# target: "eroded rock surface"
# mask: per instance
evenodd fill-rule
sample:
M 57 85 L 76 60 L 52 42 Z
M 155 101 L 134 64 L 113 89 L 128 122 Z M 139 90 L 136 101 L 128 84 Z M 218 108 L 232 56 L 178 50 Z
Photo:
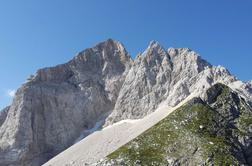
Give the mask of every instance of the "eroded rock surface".
M 224 67 L 211 65 L 204 60 L 195 52 L 187 48 L 171 48 L 167 50 L 161 46 L 158 42 L 153 41 L 145 51 L 138 55 L 133 61 L 121 43 L 110 39 L 99 44 L 92 48 L 87 49 L 81 52 L 70 61 L 64 64 L 53 67 L 41 69 L 24 84 L 17 92 L 13 102 L 8 109 L 0 114 L 0 165 L 27 165 L 35 166 L 40 165 L 48 160 L 74 143 L 77 138 L 82 135 L 82 131 L 88 130 L 94 127 L 98 130 L 97 123 L 105 118 L 105 126 L 126 119 L 134 119 L 141 118 L 154 111 L 161 102 L 165 102 L 168 106 L 175 106 L 192 93 L 199 95 L 204 91 L 216 83 L 220 82 L 231 87 L 241 95 L 247 101 L 251 103 L 252 99 L 252 91 L 250 86 L 238 80 L 227 71 Z
M 127 76 L 119 94 L 114 110 L 111 115 L 107 118 L 106 125 L 125 119 L 132 119 L 141 118 L 155 110 L 161 102 L 165 102 L 171 107 L 175 106 L 191 94 L 193 93 L 199 96 L 207 89 L 219 82 L 230 86 L 243 95 L 246 100 L 251 101 L 252 99 L 252 90 L 244 83 L 238 80 L 233 76 L 232 76 L 228 70 L 221 66 L 213 66 L 204 60 L 195 52 L 187 48 L 171 48 L 166 51 L 158 42 L 151 42 L 148 48 L 141 54 L 137 56 Z
M 9 110 L 9 106 L 0 111 L 0 128 L 1 126 L 4 122 L 7 116 Z
M 96 122 L 105 114 L 112 111 L 120 89 L 129 70 L 132 62 L 130 57 L 124 48 L 120 43 L 110 39 L 110 40 L 100 43 L 93 48 L 87 49 L 80 53 L 73 59 L 67 63 L 54 67 L 42 69 L 17 91 L 16 95 L 12 104 L 9 109 L 8 114 L 0 129 L 0 165 L 40 165 L 49 159 L 73 144 L 80 135 L 83 130 L 93 127 Z

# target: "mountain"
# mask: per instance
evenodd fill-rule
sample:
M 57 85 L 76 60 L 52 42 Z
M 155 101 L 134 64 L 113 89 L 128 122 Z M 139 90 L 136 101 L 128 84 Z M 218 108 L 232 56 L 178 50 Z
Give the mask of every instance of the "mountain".
M 4 109 L 0 111 L 0 126 L 3 124 L 7 116 L 9 109 L 9 107 L 8 107 L 4 108 Z
M 200 98 L 197 97 L 192 99 L 157 124 L 146 131 L 142 134 L 112 153 L 104 160 L 96 165 L 167 165 L 171 166 L 180 165 L 252 165 L 252 113 L 251 107 L 235 92 L 228 87 L 222 84 L 216 84 L 206 91 L 204 101 Z
M 167 116 L 182 105 L 187 101 L 194 97 L 192 94 L 176 106 L 171 108 L 164 103 L 161 103 L 156 110 L 141 119 L 131 119 L 123 120 L 98 130 L 91 134 L 53 158 L 42 166 L 56 166 L 69 165 L 73 166 L 86 165 L 92 165 L 101 159 L 104 158 L 111 153 L 130 141 L 148 129 L 153 126 Z
M 228 70 L 221 66 L 213 66 L 203 59 L 195 52 L 187 48 L 181 48 L 177 49 L 171 48 L 167 51 L 157 42 L 151 42 L 147 49 L 141 54 L 137 56 L 129 72 L 121 89 L 114 109 L 111 115 L 107 119 L 106 124 L 108 125 L 124 119 L 131 119 L 142 118 L 155 110 L 160 103 L 165 101 L 167 105 L 174 107 L 188 96 L 191 94 L 196 94 L 200 95 L 202 92 L 218 82 L 228 85 L 243 95 L 246 100 L 251 101 L 252 97 L 251 87 L 249 87 L 244 83 L 238 80 L 233 76 L 232 76 Z
M 5 120 L 0 129 L 0 165 L 40 165 L 48 160 L 74 143 L 83 130 L 91 128 L 95 123 L 112 110 L 117 99 L 118 93 L 131 66 L 132 61 L 131 58 L 121 44 L 112 40 L 108 40 L 100 43 L 93 48 L 87 49 L 80 53 L 69 62 L 55 67 L 41 69 L 23 85 L 17 92 L 13 102 L 9 109 Z
M 165 117 L 167 113 L 158 114 L 160 105 L 164 105 L 168 108 L 174 108 L 190 96 L 205 98 L 203 93 L 217 83 L 222 83 L 233 89 L 244 101 L 249 106 L 252 102 L 252 88 L 248 83 L 244 83 L 230 74 L 228 70 L 220 66 L 213 66 L 203 59 L 195 52 L 187 48 L 171 48 L 167 50 L 161 46 L 158 42 L 152 41 L 144 52 L 139 54 L 134 61 L 120 42 L 109 39 L 91 48 L 84 50 L 67 63 L 53 67 L 41 69 L 33 76 L 17 91 L 13 103 L 0 114 L 0 165 L 21 165 L 36 166 L 42 164 L 82 139 L 81 143 L 85 144 L 98 133 L 102 133 L 110 129 L 121 129 L 128 130 L 131 125 L 126 120 L 131 119 L 151 119 L 150 123 L 145 120 L 135 124 L 129 139 L 123 138 L 129 136 L 124 134 L 118 135 L 118 140 L 112 135 L 105 134 L 106 139 L 112 141 L 102 143 L 102 139 L 96 142 L 97 146 L 86 147 L 85 152 L 97 152 L 97 154 L 90 155 L 84 154 L 86 163 L 98 161 L 143 132 Z M 118 124 L 123 128 L 117 128 Z

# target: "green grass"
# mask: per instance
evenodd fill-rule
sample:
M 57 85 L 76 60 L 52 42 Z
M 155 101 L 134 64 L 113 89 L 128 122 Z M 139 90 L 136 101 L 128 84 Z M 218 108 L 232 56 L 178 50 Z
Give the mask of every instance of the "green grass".
M 202 160 L 207 160 L 208 156 L 213 156 L 214 164 L 235 164 L 239 162 L 231 155 L 229 142 L 224 137 L 216 136 L 215 131 L 222 126 L 218 126 L 219 116 L 209 107 L 201 104 L 197 104 L 192 106 L 187 105 L 177 110 L 166 118 L 145 132 L 135 139 L 120 148 L 108 156 L 109 160 L 120 159 L 124 161 L 119 164 L 132 165 L 136 165 L 136 160 L 141 165 L 164 165 L 168 164 L 167 157 L 168 156 L 172 158 L 180 158 L 185 155 L 193 160 L 193 156 L 191 148 L 198 149 L 204 149 L 201 153 Z
M 251 112 L 242 101 L 233 101 L 238 103 L 241 109 L 241 115 L 235 120 L 237 127 L 230 127 L 229 122 L 224 115 L 229 111 L 229 107 L 228 103 L 231 102 L 230 98 L 233 94 L 229 88 L 225 87 L 216 99 L 216 103 L 220 105 L 217 109 L 214 109 L 205 103 L 200 102 L 193 104 L 188 103 L 178 109 L 154 126 L 146 131 L 142 134 L 117 150 L 107 156 L 107 161 L 112 162 L 116 165 L 122 165 L 133 166 L 137 165 L 146 166 L 160 166 L 169 164 L 169 159 L 175 159 L 179 160 L 181 165 L 190 163 L 193 165 L 199 165 L 203 163 L 207 164 L 211 163 L 215 165 L 243 165 L 234 155 L 234 149 L 239 150 L 239 144 L 235 144 L 235 140 L 237 140 L 237 136 L 251 136 L 248 132 L 248 126 L 252 124 L 252 114 Z

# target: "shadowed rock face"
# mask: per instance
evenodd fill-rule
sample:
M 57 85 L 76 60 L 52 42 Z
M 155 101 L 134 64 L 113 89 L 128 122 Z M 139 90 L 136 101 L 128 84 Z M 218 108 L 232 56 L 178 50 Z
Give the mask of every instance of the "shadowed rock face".
M 225 85 L 217 83 L 209 89 L 208 89 L 205 95 L 205 102 L 200 98 L 194 98 L 184 105 L 182 106 L 157 124 L 149 129 L 139 136 L 109 155 L 103 161 L 93 164 L 98 166 L 114 165 L 167 165 L 171 166 L 182 165 L 251 165 L 252 161 L 251 149 L 252 145 L 252 129 L 252 111 L 250 106 L 235 92 Z
M 9 107 L 4 108 L 1 112 L 0 110 L 0 126 L 3 124 L 7 116 L 9 109 Z
M 109 40 L 99 44 L 93 48 L 87 49 L 80 53 L 72 60 L 65 64 L 50 68 L 42 69 L 17 91 L 14 101 L 9 109 L 7 118 L 0 116 L 5 120 L 0 129 L 0 145 L 1 149 L 0 154 L 0 165 L 40 165 L 58 153 L 70 146 L 79 137 L 81 132 L 85 129 L 91 128 L 101 117 L 113 109 L 117 96 L 132 62 L 131 58 L 121 44 L 112 40 Z
M 81 135 L 82 131 L 94 127 L 96 122 L 101 120 L 106 116 L 105 125 L 108 125 L 124 119 L 132 119 L 141 118 L 154 111 L 157 106 L 163 101 L 170 106 L 174 106 L 193 93 L 199 95 L 218 81 L 228 85 L 234 84 L 238 81 L 226 69 L 220 66 L 212 66 L 204 60 L 195 52 L 186 48 L 171 48 L 167 51 L 157 42 L 151 42 L 148 48 L 133 61 L 123 46 L 118 42 L 110 39 L 99 44 L 92 48 L 87 49 L 81 52 L 70 61 L 64 64 L 53 67 L 41 69 L 24 84 L 17 92 L 12 105 L 0 114 L 0 165 L 40 165 L 68 147 Z M 247 89 L 244 83 L 240 82 L 238 90 L 246 100 L 251 101 L 251 90 Z

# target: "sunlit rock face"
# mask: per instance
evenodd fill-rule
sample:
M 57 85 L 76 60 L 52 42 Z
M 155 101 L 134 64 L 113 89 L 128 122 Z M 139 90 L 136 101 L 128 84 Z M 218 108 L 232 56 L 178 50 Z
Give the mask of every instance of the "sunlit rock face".
M 42 69 L 18 90 L 13 102 L 8 111 L 7 117 L 5 111 L 1 112 L 0 121 L 1 126 L 0 131 L 0 145 L 1 149 L 0 154 L 0 165 L 40 165 L 58 153 L 70 146 L 80 135 L 83 130 L 90 128 L 103 116 L 112 110 L 115 104 L 119 91 L 132 64 L 132 60 L 122 45 L 118 42 L 111 40 L 100 43 L 94 47 L 81 52 L 68 63 L 49 68 Z
M 197 53 L 187 48 L 171 48 L 167 51 L 157 42 L 151 42 L 147 49 L 141 54 L 137 56 L 129 72 L 121 89 L 114 109 L 111 115 L 107 119 L 105 126 L 124 119 L 134 119 L 141 118 L 155 110 L 160 103 L 163 102 L 172 107 L 177 105 L 188 96 L 193 93 L 201 97 L 202 92 L 218 82 L 228 85 L 233 88 L 241 94 L 249 101 L 252 99 L 252 92 L 250 87 L 249 89 L 244 82 L 239 81 L 233 76 L 232 76 L 228 70 L 221 66 L 213 66 L 200 57 Z M 239 87 L 235 86 L 238 82 L 240 82 Z
M 188 96 L 193 93 L 201 96 L 206 89 L 219 82 L 229 86 L 239 93 L 248 102 L 252 101 L 252 93 L 251 86 L 238 80 L 227 71 L 224 67 L 211 65 L 200 57 L 197 53 L 187 48 L 175 48 L 165 49 L 159 43 L 154 41 L 150 43 L 147 49 L 133 60 L 131 58 L 122 44 L 116 41 L 110 39 L 79 53 L 71 60 L 67 63 L 48 68 L 38 70 L 35 75 L 30 77 L 27 81 L 17 92 L 12 104 L 0 113 L 0 165 L 22 165 L 35 166 L 40 165 L 48 160 L 71 145 L 82 135 L 84 130 L 97 129 L 103 125 L 106 126 L 125 119 L 133 119 L 142 118 L 155 110 L 159 104 L 163 102 L 170 106 L 174 106 L 178 104 Z M 103 122 L 97 128 L 97 122 Z

